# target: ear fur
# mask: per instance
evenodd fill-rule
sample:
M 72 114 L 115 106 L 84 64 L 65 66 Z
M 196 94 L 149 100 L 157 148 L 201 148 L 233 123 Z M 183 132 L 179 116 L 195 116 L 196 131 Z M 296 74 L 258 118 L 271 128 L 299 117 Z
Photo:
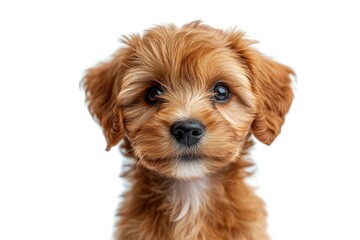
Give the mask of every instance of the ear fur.
M 126 55 L 126 51 L 121 49 L 110 62 L 103 63 L 93 68 L 89 69 L 82 81 L 82 84 L 85 90 L 86 96 L 86 101 L 88 104 L 89 111 L 94 118 L 98 121 L 103 130 L 107 143 L 106 151 L 108 151 L 122 139 L 124 135 L 124 129 L 121 109 L 117 100 L 121 85 L 121 80 L 126 69 L 126 64 L 124 63 Z
M 253 91 L 257 99 L 257 110 L 255 118 L 252 124 L 252 132 L 256 138 L 267 145 L 271 144 L 281 131 L 281 127 L 285 120 L 285 116 L 289 109 L 293 99 L 293 92 L 291 86 L 291 80 L 290 75 L 294 75 L 294 71 L 289 67 L 276 62 L 264 56 L 250 46 L 253 42 L 243 38 L 243 33 L 237 32 L 230 32 L 229 37 L 231 44 L 231 48 L 234 49 L 240 58 L 241 63 L 247 66 L 250 80 L 252 85 Z

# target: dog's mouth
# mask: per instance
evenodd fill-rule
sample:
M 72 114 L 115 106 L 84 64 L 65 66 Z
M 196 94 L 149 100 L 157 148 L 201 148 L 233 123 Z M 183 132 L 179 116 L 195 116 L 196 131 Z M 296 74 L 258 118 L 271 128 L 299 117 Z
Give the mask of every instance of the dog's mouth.
M 181 161 L 187 162 L 196 161 L 202 159 L 203 159 L 203 157 L 199 155 L 189 154 L 184 154 L 182 155 L 178 158 L 180 162 Z

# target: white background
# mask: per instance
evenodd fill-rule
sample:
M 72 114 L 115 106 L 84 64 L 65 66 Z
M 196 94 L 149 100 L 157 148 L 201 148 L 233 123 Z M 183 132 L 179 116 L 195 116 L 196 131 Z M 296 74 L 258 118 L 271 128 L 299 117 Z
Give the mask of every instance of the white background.
M 360 240 L 360 116 L 360 64 L 359 7 L 355 1 L 215 1 L 111 1 L 91 1 L 7 0 L 1 2 L 1 34 L 0 137 L 1 179 L 0 240 L 34 239 L 39 240 L 83 240 L 111 239 L 115 212 L 123 184 L 119 176 L 122 158 L 116 148 L 108 153 L 104 151 L 106 144 L 100 129 L 92 120 L 84 104 L 84 95 L 79 86 L 84 70 L 105 59 L 121 45 L 118 41 L 121 35 L 141 31 L 156 24 L 173 22 L 179 25 L 198 19 L 219 29 L 237 26 L 247 32 L 248 37 L 261 41 L 256 47 L 269 56 L 294 68 L 298 78 L 296 97 L 281 134 L 271 147 L 258 143 L 251 153 L 257 165 L 257 171 L 251 180 L 267 204 L 269 215 L 269 232 L 274 240 Z

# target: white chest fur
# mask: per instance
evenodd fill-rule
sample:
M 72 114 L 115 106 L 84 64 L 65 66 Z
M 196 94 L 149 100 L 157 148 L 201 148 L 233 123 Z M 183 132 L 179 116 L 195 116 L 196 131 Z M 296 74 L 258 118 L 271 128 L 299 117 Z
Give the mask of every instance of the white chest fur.
M 208 188 L 209 184 L 209 179 L 203 176 L 202 178 L 190 180 L 183 181 L 179 180 L 176 181 L 173 186 L 172 197 L 171 201 L 174 207 L 173 221 L 178 221 L 186 216 L 190 215 L 190 217 L 197 214 L 201 206 L 204 202 L 206 197 L 206 192 Z

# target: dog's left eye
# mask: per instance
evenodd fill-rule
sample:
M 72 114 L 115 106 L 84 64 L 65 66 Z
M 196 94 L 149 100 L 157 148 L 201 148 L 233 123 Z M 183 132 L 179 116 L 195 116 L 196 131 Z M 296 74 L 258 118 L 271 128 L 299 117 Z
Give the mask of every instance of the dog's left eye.
M 152 86 L 147 90 L 146 97 L 147 102 L 152 105 L 158 102 L 159 98 L 159 96 L 161 96 L 163 92 L 163 89 L 161 87 L 157 86 Z
M 226 102 L 230 99 L 231 95 L 230 90 L 224 85 L 220 83 L 219 83 L 215 85 L 213 89 L 214 94 L 213 99 L 219 102 Z

